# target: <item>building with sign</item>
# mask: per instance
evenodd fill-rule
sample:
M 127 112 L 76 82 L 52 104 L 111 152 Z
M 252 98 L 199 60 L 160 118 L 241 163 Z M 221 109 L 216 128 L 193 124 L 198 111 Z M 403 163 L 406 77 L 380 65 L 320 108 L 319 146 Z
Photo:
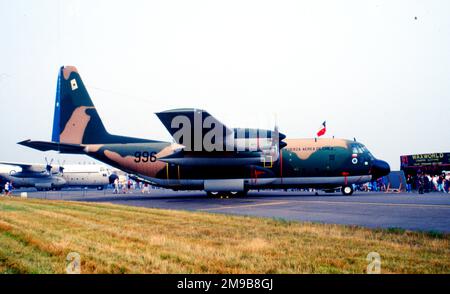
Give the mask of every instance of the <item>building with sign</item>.
M 445 171 L 450 171 L 450 153 L 431 153 L 427 154 L 404 155 L 400 157 L 401 165 L 401 170 L 403 170 L 406 175 L 415 175 L 422 172 L 434 175 L 438 175 Z

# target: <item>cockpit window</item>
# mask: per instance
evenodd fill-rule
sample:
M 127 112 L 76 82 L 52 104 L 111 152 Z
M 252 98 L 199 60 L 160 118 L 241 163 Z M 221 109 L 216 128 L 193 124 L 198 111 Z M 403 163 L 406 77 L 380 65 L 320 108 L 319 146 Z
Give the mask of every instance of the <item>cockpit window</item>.
M 352 149 L 352 153 L 357 154 L 364 154 L 364 153 L 369 155 L 369 157 L 373 159 L 373 156 L 365 146 L 361 144 L 353 144 L 351 145 Z
M 370 152 L 364 145 L 360 144 L 352 144 L 352 152 L 358 154 L 367 154 L 371 160 L 373 160 L 375 159 L 373 155 Z
M 356 154 L 360 154 L 364 153 L 364 146 L 363 146 L 359 144 L 352 144 L 352 153 Z

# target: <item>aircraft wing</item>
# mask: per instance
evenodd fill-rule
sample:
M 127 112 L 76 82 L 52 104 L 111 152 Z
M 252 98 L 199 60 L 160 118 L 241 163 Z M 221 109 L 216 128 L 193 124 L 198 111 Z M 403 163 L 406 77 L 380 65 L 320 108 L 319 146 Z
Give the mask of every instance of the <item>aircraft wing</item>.
M 24 163 L 12 162 L 8 162 L 0 161 L 0 164 L 16 166 L 22 168 L 22 172 L 34 172 L 38 171 L 45 170 L 46 165 L 42 164 L 36 164 Z
M 200 109 L 186 108 L 184 109 L 173 109 L 157 113 L 155 113 L 174 139 L 176 143 L 186 146 L 187 145 L 186 138 L 179 135 L 190 136 L 192 151 L 203 151 L 194 147 L 196 146 L 201 146 L 204 136 L 213 129 L 219 131 L 220 136 L 215 137 L 217 145 L 226 142 L 225 138 L 233 134 L 233 130 L 225 125 L 206 111 Z

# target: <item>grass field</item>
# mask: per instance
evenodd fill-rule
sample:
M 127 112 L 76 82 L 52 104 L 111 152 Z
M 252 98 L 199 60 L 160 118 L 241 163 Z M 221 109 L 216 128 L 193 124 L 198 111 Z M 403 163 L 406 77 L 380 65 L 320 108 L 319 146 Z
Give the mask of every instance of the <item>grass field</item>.
M 404 231 L 399 229 L 385 230 L 372 230 L 358 227 L 291 222 L 282 220 L 142 208 L 105 204 L 10 198 L 0 197 L 0 273 L 65 273 L 67 264 L 66 257 L 69 252 L 77 252 L 81 256 L 81 273 L 365 273 L 368 263 L 365 259 L 369 252 L 378 252 L 381 257 L 381 273 L 450 273 L 450 235 Z

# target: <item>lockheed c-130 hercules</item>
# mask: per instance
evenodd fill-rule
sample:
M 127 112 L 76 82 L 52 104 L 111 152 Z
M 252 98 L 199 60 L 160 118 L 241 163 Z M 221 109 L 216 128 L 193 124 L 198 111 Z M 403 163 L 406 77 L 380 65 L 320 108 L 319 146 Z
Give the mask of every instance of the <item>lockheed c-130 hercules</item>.
M 205 190 L 210 196 L 220 194 L 225 196 L 244 195 L 251 189 L 282 189 L 306 187 L 327 190 L 341 188 L 343 195 L 351 195 L 353 191 L 352 184 L 360 184 L 387 175 L 391 169 L 386 162 L 376 159 L 363 144 L 352 140 L 329 138 L 289 139 L 278 131 L 276 126 L 273 130 L 229 128 L 204 110 L 196 109 L 176 109 L 155 113 L 173 137 L 175 142 L 167 142 L 114 135 L 107 132 L 85 87 L 76 68 L 72 66 L 61 67 L 58 78 L 52 138 L 52 142 L 26 140 L 18 143 L 42 151 L 55 150 L 61 153 L 84 154 L 134 175 L 139 179 L 161 187 L 177 190 Z

